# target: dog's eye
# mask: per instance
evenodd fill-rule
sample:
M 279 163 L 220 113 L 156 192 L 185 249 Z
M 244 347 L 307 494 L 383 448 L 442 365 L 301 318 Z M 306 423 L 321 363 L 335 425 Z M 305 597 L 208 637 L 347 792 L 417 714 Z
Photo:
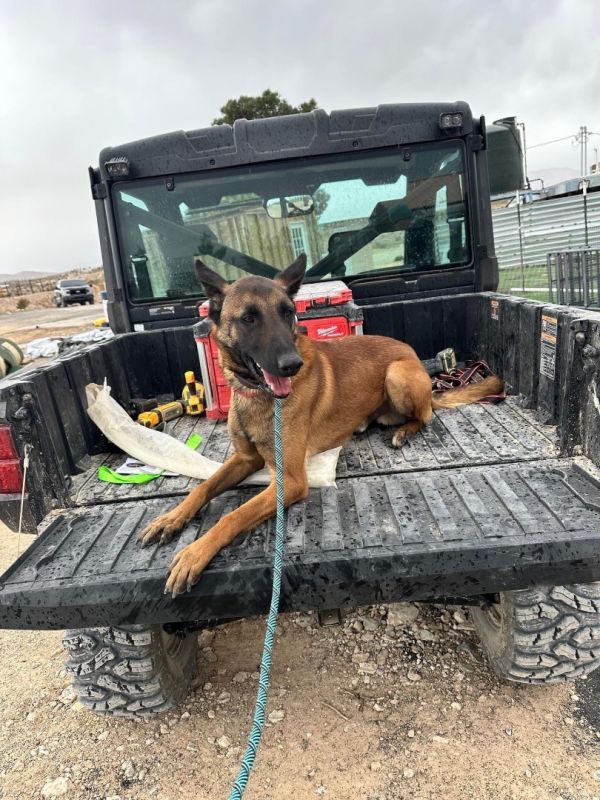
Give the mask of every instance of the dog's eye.
M 284 309 L 284 315 L 286 319 L 291 321 L 295 314 L 295 313 L 294 309 L 289 308 L 285 308 L 287 309 Z
M 253 324 L 255 320 L 255 316 L 251 314 L 246 314 L 241 318 L 243 323 L 247 325 L 249 325 Z

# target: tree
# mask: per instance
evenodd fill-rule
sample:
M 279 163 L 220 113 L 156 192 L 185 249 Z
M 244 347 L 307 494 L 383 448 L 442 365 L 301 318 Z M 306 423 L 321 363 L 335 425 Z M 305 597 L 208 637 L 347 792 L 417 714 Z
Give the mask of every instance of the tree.
M 327 208 L 330 198 L 330 194 L 321 188 L 319 188 L 314 194 L 313 198 L 314 204 L 314 210 L 318 220 Z
M 220 109 L 223 116 L 213 119 L 213 125 L 233 124 L 236 119 L 244 118 L 249 120 L 261 118 L 266 118 L 297 113 L 302 113 L 311 111 L 317 107 L 316 99 L 312 98 L 296 106 L 292 106 L 287 100 L 283 99 L 279 93 L 267 89 L 259 96 L 241 96 L 236 99 L 230 99 Z

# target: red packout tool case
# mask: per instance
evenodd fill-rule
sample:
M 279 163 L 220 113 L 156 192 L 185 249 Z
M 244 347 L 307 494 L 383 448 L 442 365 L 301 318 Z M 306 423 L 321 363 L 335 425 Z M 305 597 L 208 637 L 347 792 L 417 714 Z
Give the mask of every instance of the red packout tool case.
M 353 302 L 351 291 L 341 280 L 303 285 L 294 299 L 300 329 L 312 339 L 326 339 L 362 334 L 363 316 L 362 309 Z M 203 383 L 205 391 L 206 414 L 209 419 L 226 419 L 230 403 L 230 390 L 219 364 L 217 346 L 210 334 L 212 323 L 208 317 L 208 300 L 199 306 L 200 321 L 194 325 L 193 332 L 197 345 Z

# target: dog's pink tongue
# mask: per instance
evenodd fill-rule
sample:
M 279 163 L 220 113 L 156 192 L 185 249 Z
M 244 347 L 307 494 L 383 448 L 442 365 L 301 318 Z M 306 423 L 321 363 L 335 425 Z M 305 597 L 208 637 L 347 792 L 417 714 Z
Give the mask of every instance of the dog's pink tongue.
M 291 379 L 288 377 L 283 377 L 272 375 L 263 369 L 263 374 L 267 384 L 273 393 L 278 397 L 287 397 L 291 392 L 292 388 Z

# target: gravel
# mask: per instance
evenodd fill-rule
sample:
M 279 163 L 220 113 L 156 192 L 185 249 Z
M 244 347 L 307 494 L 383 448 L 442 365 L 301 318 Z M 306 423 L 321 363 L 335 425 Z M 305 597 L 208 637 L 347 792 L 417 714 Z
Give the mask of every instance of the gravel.
M 68 778 L 61 776 L 53 780 L 46 782 L 41 789 L 41 794 L 43 798 L 50 798 L 61 797 L 67 795 L 69 791 L 69 782 Z
M 387 624 L 393 626 L 404 626 L 409 625 L 416 621 L 419 616 L 419 610 L 414 604 L 395 603 L 388 605 L 387 620 Z
M 232 745 L 232 743 L 228 736 L 222 734 L 216 741 L 216 745 L 219 750 L 223 751 L 227 751 Z
M 269 721 L 252 781 L 256 797 L 280 797 L 282 785 L 298 797 L 354 798 L 360 784 L 369 800 L 396 800 L 403 781 L 405 794 L 427 797 L 450 791 L 450 800 L 458 800 L 456 785 L 485 800 L 504 796 L 500 790 L 509 768 L 513 770 L 517 796 L 523 796 L 540 782 L 549 798 L 556 798 L 562 776 L 548 777 L 536 761 L 541 739 L 550 740 L 578 791 L 583 786 L 573 777 L 578 757 L 588 783 L 599 770 L 593 753 L 582 761 L 579 752 L 569 754 L 567 745 L 583 733 L 574 709 L 563 705 L 557 689 L 552 695 L 500 684 L 484 661 L 476 639 L 469 631 L 468 613 L 449 607 L 396 604 L 361 608 L 344 616 L 340 626 L 319 629 L 315 614 L 283 614 L 277 628 L 282 641 L 276 653 L 267 717 Z M 264 622 L 263 618 L 200 632 L 199 675 L 188 698 L 180 708 L 146 723 L 101 719 L 85 712 L 64 688 L 68 681 L 58 656 L 52 656 L 51 669 L 26 701 L 0 706 L 0 728 L 5 754 L 0 753 L 0 779 L 13 782 L 4 797 L 104 800 L 108 798 L 172 800 L 205 784 L 225 797 L 246 740 L 254 703 Z M 495 788 L 482 795 L 470 766 L 483 749 L 489 757 Z M 467 641 L 476 656 L 468 659 L 460 648 Z M 21 796 L 13 790 L 22 783 L 27 788 Z M 562 797 L 584 797 L 581 790 Z M 545 723 L 545 712 L 555 711 Z M 18 730 L 19 746 L 13 745 Z
M 209 663 L 213 663 L 217 661 L 217 657 L 213 649 L 209 647 L 203 647 L 202 652 L 204 659 Z
M 124 775 L 125 779 L 130 780 L 134 779 L 136 775 L 136 770 L 131 760 L 124 760 L 121 765 L 121 769 Z
M 215 633 L 213 630 L 209 630 L 205 629 L 200 632 L 198 636 L 199 647 L 202 649 L 211 646 L 215 638 Z
M 379 620 L 364 616 L 359 618 L 360 623 L 362 623 L 362 626 L 365 631 L 373 631 L 377 630 L 380 624 Z

